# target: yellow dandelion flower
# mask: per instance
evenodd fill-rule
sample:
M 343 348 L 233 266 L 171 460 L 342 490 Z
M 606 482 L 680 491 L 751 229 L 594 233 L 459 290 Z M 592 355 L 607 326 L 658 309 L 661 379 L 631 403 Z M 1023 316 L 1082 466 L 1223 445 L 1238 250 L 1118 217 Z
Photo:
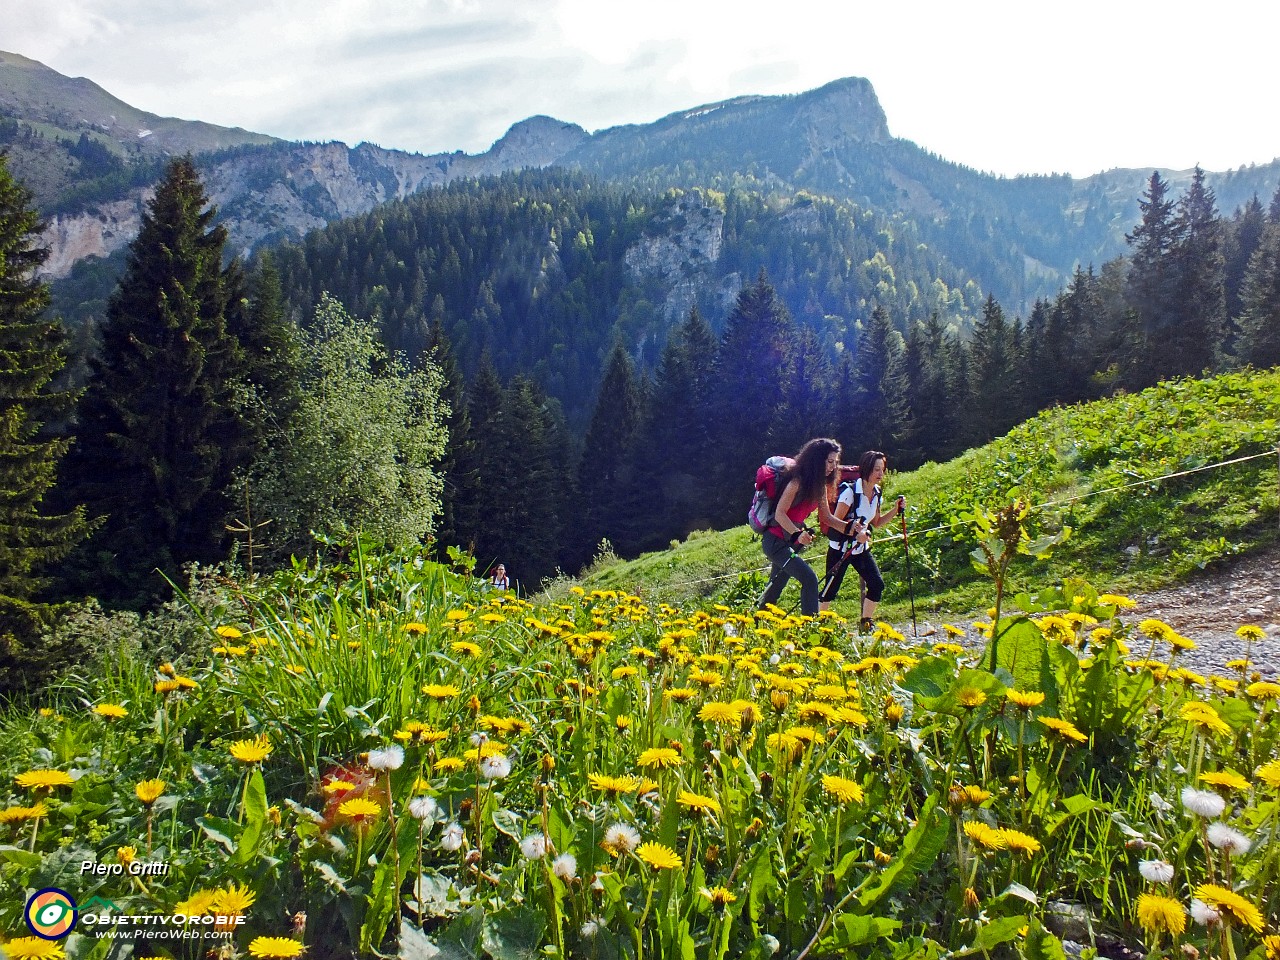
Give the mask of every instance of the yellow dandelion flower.
M 0 824 L 22 822 L 47 817 L 50 809 L 42 801 L 32 806 L 13 806 L 0 811 Z
M 1111 606 L 1120 609 L 1130 609 L 1136 606 L 1136 602 L 1127 596 L 1115 594 L 1105 593 L 1099 595 L 1097 599 L 1098 604 L 1102 606 Z
M 996 850 L 1006 848 L 1007 840 L 1001 831 L 981 821 L 966 821 L 963 826 L 964 833 L 975 843 L 988 850 Z
M 411 635 L 421 635 L 426 633 L 428 629 L 426 625 L 420 622 L 408 622 L 401 627 L 402 631 Z
M 842 803 L 860 802 L 864 801 L 864 791 L 859 783 L 850 779 L 834 775 L 823 775 L 822 784 L 824 791 L 834 797 Z
M 817 718 L 829 723 L 835 721 L 837 714 L 837 710 L 827 703 L 815 702 L 805 702 L 797 706 L 797 712 L 800 719 L 811 722 Z
M 628 776 L 617 777 L 603 774 L 593 773 L 588 776 L 589 783 L 594 789 L 611 794 L 628 793 L 637 790 L 641 782 L 639 778 Z
M 965 785 L 960 788 L 961 798 L 964 802 L 976 807 L 979 806 L 992 796 L 991 792 L 977 785 Z
M 1 949 L 13 960 L 61 960 L 65 955 L 62 943 L 45 939 L 41 937 L 18 937 L 0 945 Z
M 1037 720 L 1053 733 L 1064 739 L 1079 743 L 1087 741 L 1088 737 L 1083 733 L 1072 723 L 1058 718 L 1048 717 L 1041 717 Z
M 1224 790 L 1247 791 L 1251 789 L 1251 783 L 1244 777 L 1233 770 L 1221 770 L 1223 771 L 1204 772 L 1200 774 L 1199 781 Z
M 1044 703 L 1046 694 L 1036 691 L 1006 690 L 1006 699 L 1022 710 L 1028 711 Z
M 678 869 L 683 866 L 683 862 L 679 855 L 671 848 L 663 844 L 655 842 L 644 842 L 635 850 L 636 854 L 641 860 L 654 869 Z
M 135 793 L 140 802 L 145 806 L 150 807 L 163 793 L 167 785 L 165 781 L 160 779 L 149 779 L 138 783 L 135 787 Z
M 1201 884 L 1195 889 L 1194 896 L 1209 905 L 1219 909 L 1220 913 L 1228 914 L 1237 924 L 1248 927 L 1256 932 L 1260 932 L 1264 926 L 1264 918 L 1258 907 L 1244 897 L 1232 890 L 1215 884 Z
M 611 672 L 611 678 L 615 680 L 622 680 L 631 678 L 637 676 L 639 672 L 637 667 L 630 665 L 625 665 L 614 668 Z
M 1235 632 L 1240 638 L 1250 642 L 1257 642 L 1262 641 L 1265 637 L 1265 633 L 1260 626 L 1253 624 L 1245 624 L 1238 627 Z
M 724 681 L 723 675 L 714 671 L 707 671 L 695 668 L 689 672 L 689 679 L 693 682 L 707 688 L 715 688 L 721 686 Z
M 707 812 L 717 814 L 721 813 L 721 808 L 719 802 L 713 798 L 688 791 L 682 790 L 677 794 L 677 803 L 681 806 L 699 813 Z
M 123 846 L 116 849 L 116 856 L 117 862 L 123 866 L 127 866 L 135 861 L 137 854 L 137 849 L 132 846 Z
M 290 960 L 299 956 L 304 952 L 305 948 L 299 941 L 289 938 L 280 937 L 258 936 L 250 943 L 248 949 L 249 954 L 259 960 Z
M 383 811 L 380 804 L 365 797 L 357 797 L 342 802 L 339 806 L 338 813 L 356 823 L 362 823 L 379 817 Z
M 17 775 L 15 779 L 17 786 L 29 789 L 53 789 L 59 787 L 71 786 L 75 781 L 66 771 L 46 769 L 34 769 Z
M 429 684 L 424 685 L 421 689 L 422 693 L 429 698 L 442 700 L 449 699 L 456 697 L 460 694 L 460 688 L 454 685 L 448 684 Z
M 220 638 L 233 640 L 241 638 L 243 635 L 242 631 L 233 626 L 228 625 L 218 626 L 215 632 Z
M 1183 705 L 1179 712 L 1179 718 L 1207 731 L 1211 731 L 1220 735 L 1230 735 L 1231 729 L 1214 707 L 1207 703 L 1193 701 Z
M 165 694 L 177 691 L 182 686 L 174 679 L 164 679 L 155 682 L 154 689 L 155 693 Z
M 887 721 L 892 725 L 896 725 L 901 722 L 905 715 L 905 710 L 904 706 L 896 701 L 892 701 L 885 706 L 885 716 Z
M 974 687 L 964 686 L 956 693 L 956 700 L 959 705 L 966 709 L 974 709 L 982 705 L 987 699 L 986 693 Z
M 1267 935 L 1262 938 L 1262 942 L 1264 947 L 1266 960 L 1280 960 L 1280 935 Z
M 232 757 L 246 763 L 256 763 L 265 760 L 271 753 L 273 748 L 267 736 L 263 734 L 251 739 L 233 742 L 228 748 Z
M 724 886 L 717 886 L 710 888 L 704 887 L 699 890 L 700 895 L 716 906 L 723 907 L 736 901 L 738 896 Z
M 679 753 L 674 749 L 666 747 L 657 747 L 644 750 L 636 761 L 638 765 L 645 768 L 663 768 L 680 766 L 683 762 Z
M 1245 688 L 1245 692 L 1251 699 L 1258 700 L 1274 700 L 1280 697 L 1280 684 L 1267 681 L 1259 681 L 1250 684 Z
M 793 760 L 799 756 L 803 749 L 803 743 L 799 738 L 790 733 L 784 732 L 776 732 L 766 737 L 766 744 L 770 750 L 786 756 Z
M 1169 933 L 1176 936 L 1182 934 L 1186 927 L 1186 913 L 1182 905 L 1177 899 L 1163 895 L 1143 892 L 1138 898 L 1135 905 L 1135 915 L 1140 926 L 1149 934 Z
M 121 705 L 110 703 L 97 704 L 93 709 L 93 713 L 108 719 L 119 719 L 128 715 L 128 710 Z
M 1253 774 L 1256 778 L 1274 789 L 1280 789 L 1280 759 L 1276 759 L 1256 768 Z
M 232 916 L 243 915 L 256 899 L 256 895 L 245 885 L 230 884 L 225 890 L 217 890 L 213 899 L 212 908 L 217 913 Z
M 459 640 L 455 641 L 451 644 L 451 650 L 456 653 L 461 653 L 473 657 L 479 657 L 482 651 L 479 645 L 470 641 Z
M 215 890 L 201 890 L 193 893 L 187 898 L 174 906 L 173 913 L 180 916 L 202 916 L 207 915 L 213 910 L 219 891 Z
M 741 724 L 742 718 L 741 712 L 731 703 L 717 702 L 708 702 L 702 706 L 698 713 L 698 719 L 706 723 L 713 723 L 735 725 Z
M 467 764 L 462 759 L 455 757 L 445 757 L 436 761 L 432 768 L 438 772 L 447 774 L 457 772 L 465 768 Z
M 482 622 L 493 624 L 505 623 L 506 618 L 502 615 L 494 612 L 490 612 L 481 615 L 479 618 Z
M 1149 638 L 1158 640 L 1165 639 L 1175 632 L 1169 625 L 1159 620 L 1148 618 L 1139 622 L 1138 627 L 1138 631 Z
M 965 650 L 963 646 L 951 642 L 941 641 L 933 644 L 932 648 L 933 652 L 941 656 L 960 656 L 964 654 Z
M 1010 850 L 1023 853 L 1029 858 L 1041 849 L 1041 843 L 1033 837 L 1015 829 L 1003 828 L 998 830 L 1005 843 L 1005 847 Z

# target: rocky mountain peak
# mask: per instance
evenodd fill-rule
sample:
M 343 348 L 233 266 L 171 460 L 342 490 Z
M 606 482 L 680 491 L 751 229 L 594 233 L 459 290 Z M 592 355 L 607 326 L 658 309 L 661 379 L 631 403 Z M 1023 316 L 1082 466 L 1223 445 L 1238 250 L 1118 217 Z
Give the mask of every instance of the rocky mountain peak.
M 544 167 L 553 164 L 591 137 L 580 125 L 562 121 L 543 115 L 537 115 L 515 123 L 492 147 L 489 155 L 506 167 Z
M 840 146 L 855 142 L 884 142 L 891 139 L 886 117 L 870 81 L 864 78 L 851 77 L 839 79 L 814 90 L 798 95 L 795 103 L 797 123 L 806 126 L 811 137 L 819 139 L 827 146 Z

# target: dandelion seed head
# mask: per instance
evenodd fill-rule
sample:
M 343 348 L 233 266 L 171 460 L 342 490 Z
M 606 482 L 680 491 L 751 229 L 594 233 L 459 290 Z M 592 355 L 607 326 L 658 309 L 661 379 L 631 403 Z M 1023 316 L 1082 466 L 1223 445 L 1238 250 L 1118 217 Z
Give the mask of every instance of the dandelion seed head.
M 1214 791 L 1199 790 L 1188 785 L 1181 791 L 1181 798 L 1184 809 L 1192 814 L 1207 818 L 1213 818 L 1219 816 L 1225 808 L 1225 800 Z
M 1139 871 L 1143 878 L 1152 883 L 1168 884 L 1174 876 L 1174 869 L 1171 863 L 1161 860 L 1145 860 L 1139 862 Z

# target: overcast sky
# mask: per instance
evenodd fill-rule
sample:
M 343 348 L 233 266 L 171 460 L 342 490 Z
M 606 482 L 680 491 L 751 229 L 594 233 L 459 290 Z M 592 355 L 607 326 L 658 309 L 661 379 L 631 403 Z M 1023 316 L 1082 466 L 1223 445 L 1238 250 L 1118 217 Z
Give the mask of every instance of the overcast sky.
M 135 107 L 155 113 L 240 127 L 288 139 L 362 141 L 424 153 L 485 150 L 516 121 L 541 113 L 594 130 L 619 124 L 648 122 L 678 110 L 739 95 L 798 93 L 846 76 L 869 78 L 894 133 L 955 162 L 1002 174 L 1063 172 L 1082 177 L 1113 167 L 1204 167 L 1217 172 L 1280 157 L 1280 72 L 1274 65 L 1274 40 L 1280 33 L 1280 6 L 1270 0 L 1217 0 L 1211 3 L 1087 0 L 1059 4 L 1026 0 L 773 0 L 657 0 L 625 5 L 603 0 L 4 0 L 0 47 L 40 61 L 66 75 L 87 77 Z

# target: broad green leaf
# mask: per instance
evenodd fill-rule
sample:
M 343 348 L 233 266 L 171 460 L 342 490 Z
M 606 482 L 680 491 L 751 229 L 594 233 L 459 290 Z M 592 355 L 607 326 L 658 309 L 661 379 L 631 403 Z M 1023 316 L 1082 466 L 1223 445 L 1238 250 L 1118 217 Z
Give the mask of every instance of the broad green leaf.
M 482 924 L 480 942 L 483 949 L 495 960 L 533 960 L 537 957 L 546 927 L 546 920 L 543 913 L 530 907 L 522 906 L 508 906 L 494 913 L 486 915 Z
M 250 775 L 244 794 L 244 829 L 239 838 L 234 859 L 239 864 L 249 863 L 257 854 L 263 832 L 266 825 L 267 805 L 265 785 L 260 768 L 255 767 Z
M 236 851 L 238 839 L 242 832 L 242 826 L 234 821 L 210 815 L 205 815 L 196 819 L 197 823 L 208 837 L 223 846 L 229 854 Z
M 843 913 L 833 921 L 831 933 L 819 941 L 819 947 L 824 950 L 843 950 L 851 947 L 873 942 L 889 935 L 901 927 L 901 922 L 890 918 Z
M 496 829 L 501 833 L 517 841 L 522 840 L 522 822 L 520 817 L 509 809 L 501 808 L 493 812 L 491 819 Z

